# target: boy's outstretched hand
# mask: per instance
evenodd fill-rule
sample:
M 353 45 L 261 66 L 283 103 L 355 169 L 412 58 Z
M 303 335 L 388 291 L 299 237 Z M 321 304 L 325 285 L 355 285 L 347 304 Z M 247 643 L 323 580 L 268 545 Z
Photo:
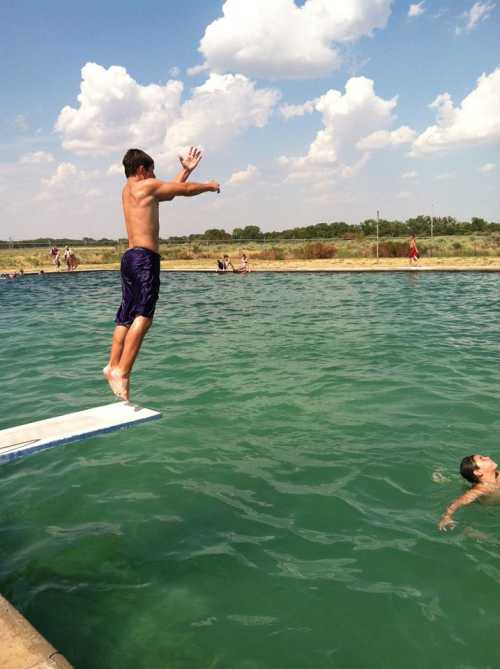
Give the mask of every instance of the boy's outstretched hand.
M 179 155 L 179 159 L 183 168 L 191 172 L 196 168 L 200 161 L 202 157 L 201 150 L 195 147 L 191 147 L 186 157 Z
M 456 526 L 456 522 L 451 519 L 451 517 L 444 515 L 439 522 L 438 527 L 440 531 L 447 531 L 448 529 L 452 529 Z

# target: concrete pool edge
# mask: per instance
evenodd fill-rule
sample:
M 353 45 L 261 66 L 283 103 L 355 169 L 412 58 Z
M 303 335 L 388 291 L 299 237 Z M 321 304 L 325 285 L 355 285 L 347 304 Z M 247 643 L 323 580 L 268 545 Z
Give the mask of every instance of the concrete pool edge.
M 5 598 L 0 595 L 0 668 L 5 669 L 73 669 L 72 665 L 14 608 Z
M 301 273 L 305 274 L 354 273 L 452 273 L 500 273 L 500 267 L 476 266 L 472 265 L 461 267 L 451 266 L 429 267 L 425 266 L 419 267 L 366 267 L 358 266 L 323 268 L 306 268 L 258 269 L 252 270 L 249 274 L 285 274 L 289 273 L 296 274 Z M 225 273 L 212 269 L 202 268 L 161 268 L 162 273 L 187 273 L 240 276 L 241 274 L 229 272 Z M 43 276 L 64 276 L 82 274 L 90 274 L 100 272 L 120 272 L 119 268 L 89 268 L 70 272 L 45 271 Z M 41 272 L 28 270 L 22 276 L 39 276 Z M 23 278 L 19 274 L 17 278 Z

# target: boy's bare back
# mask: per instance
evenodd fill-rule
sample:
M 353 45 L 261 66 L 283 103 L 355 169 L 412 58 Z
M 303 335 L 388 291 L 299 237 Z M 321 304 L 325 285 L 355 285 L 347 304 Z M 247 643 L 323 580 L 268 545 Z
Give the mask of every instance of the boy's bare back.
M 158 254 L 159 240 L 159 203 L 153 193 L 155 179 L 148 179 L 135 182 L 130 178 L 122 190 L 122 202 L 129 244 L 129 248 L 137 247 L 146 248 Z

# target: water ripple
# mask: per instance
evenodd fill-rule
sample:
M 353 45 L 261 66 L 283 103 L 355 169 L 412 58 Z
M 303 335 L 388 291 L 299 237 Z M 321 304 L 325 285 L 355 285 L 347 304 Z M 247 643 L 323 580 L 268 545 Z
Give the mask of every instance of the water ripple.
M 212 667 L 247 669 L 286 665 L 288 669 L 348 667 L 496 666 L 497 586 L 500 582 L 499 511 L 494 506 L 474 505 L 458 513 L 455 533 L 439 534 L 435 525 L 444 507 L 462 491 L 456 465 L 465 454 L 498 452 L 500 389 L 500 277 L 494 274 L 260 275 L 221 278 L 214 275 L 164 275 L 156 318 L 134 370 L 133 392 L 140 403 L 163 411 L 163 421 L 54 449 L 1 467 L 0 589 L 79 667 Z M 1 343 L 0 429 L 112 401 L 99 373 L 108 353 L 120 288 L 116 273 L 46 277 L 0 283 Z

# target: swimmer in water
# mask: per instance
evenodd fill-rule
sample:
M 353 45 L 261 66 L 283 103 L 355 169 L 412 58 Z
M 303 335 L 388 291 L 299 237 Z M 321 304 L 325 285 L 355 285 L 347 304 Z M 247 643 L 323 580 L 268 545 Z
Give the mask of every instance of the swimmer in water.
M 199 149 L 192 147 L 187 156 L 179 156 L 182 169 L 172 182 L 156 179 L 153 159 L 141 149 L 129 149 L 122 160 L 127 181 L 122 192 L 122 203 L 128 238 L 128 249 L 124 254 L 121 261 L 122 301 L 117 313 L 109 361 L 102 371 L 113 393 L 122 400 L 129 401 L 129 388 L 131 371 L 145 335 L 151 326 L 160 286 L 159 223 L 159 204 L 181 196 L 190 197 L 209 192 L 220 193 L 220 184 L 214 181 L 199 183 L 188 182 L 188 178 L 200 162 L 202 155 Z
M 492 460 L 489 456 L 474 455 L 464 457 L 460 466 L 460 473 L 466 480 L 473 484 L 473 486 L 449 505 L 439 522 L 438 526 L 441 531 L 445 531 L 449 528 L 452 529 L 457 524 L 452 519 L 452 515 L 461 507 L 469 504 L 481 498 L 500 494 L 500 478 L 497 469 L 497 463 Z

